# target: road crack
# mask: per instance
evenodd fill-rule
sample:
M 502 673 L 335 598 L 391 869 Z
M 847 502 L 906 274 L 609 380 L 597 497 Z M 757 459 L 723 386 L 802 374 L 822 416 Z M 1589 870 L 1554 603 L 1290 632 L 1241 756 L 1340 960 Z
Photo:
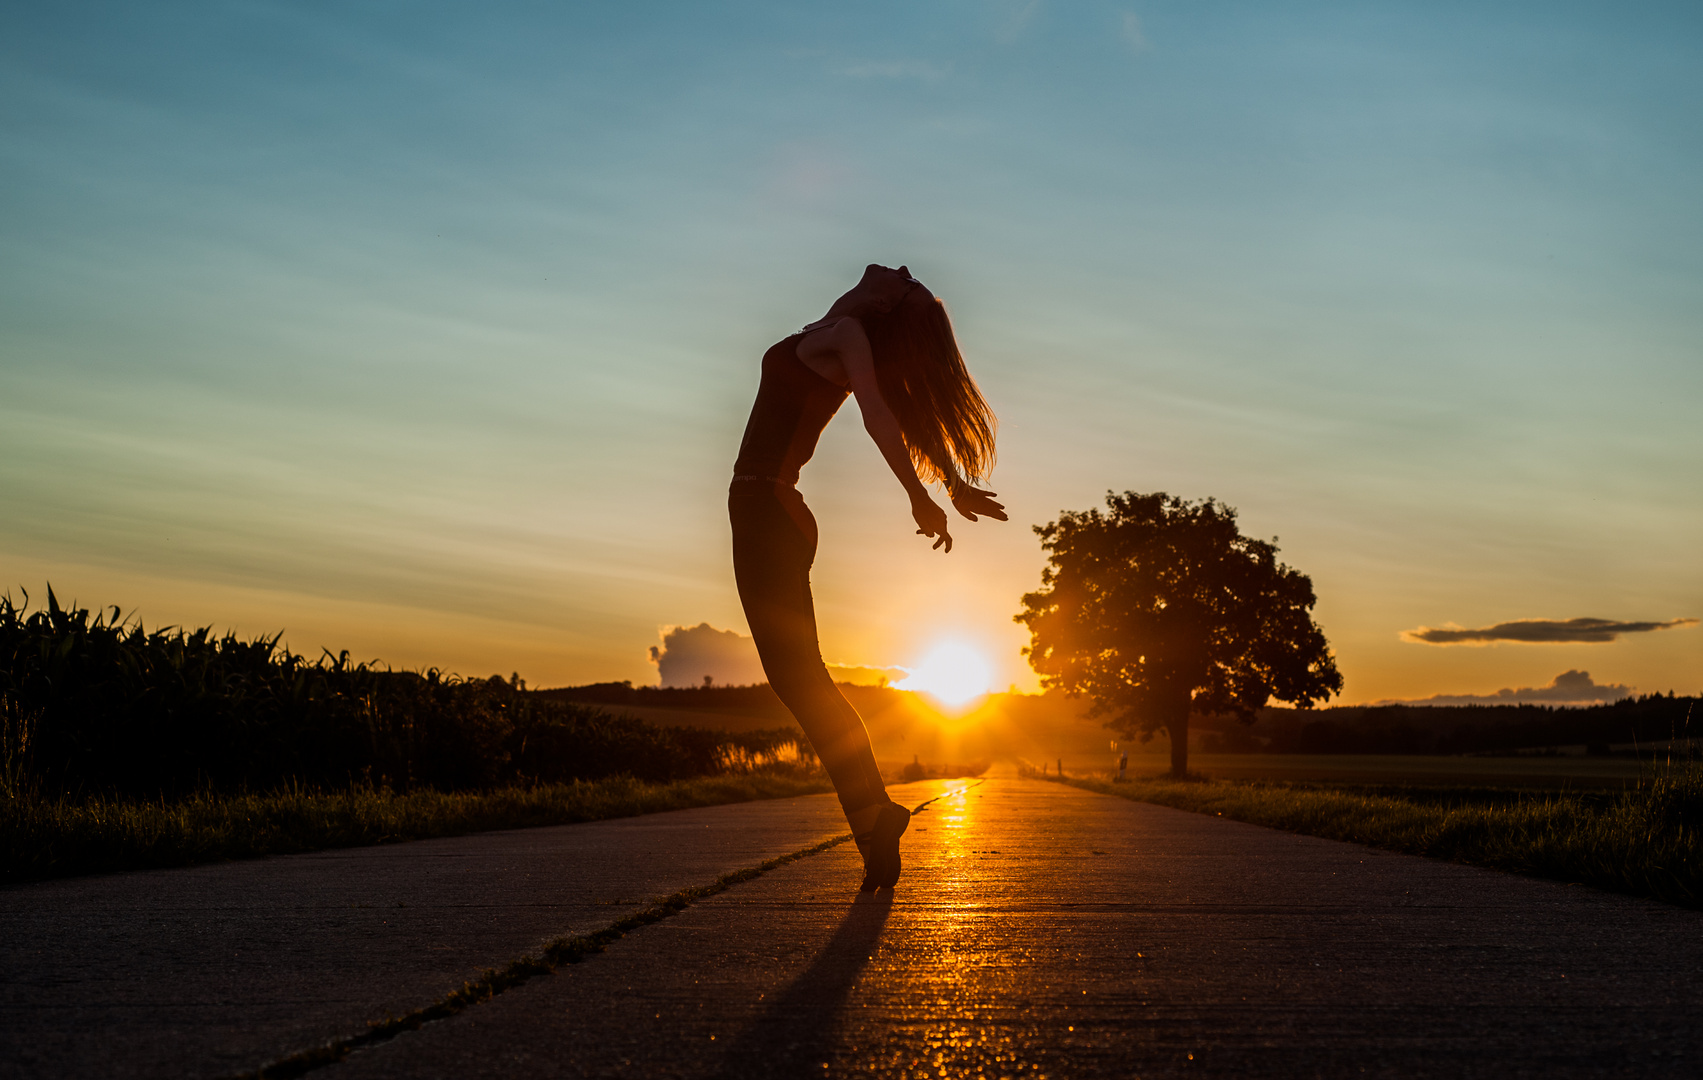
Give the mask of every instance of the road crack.
M 434 1003 L 401 1016 L 372 1022 L 366 1031 L 304 1050 L 233 1076 L 229 1080 L 287 1080 L 339 1062 L 354 1051 L 373 1048 L 427 1024 L 449 1018 L 538 977 L 552 973 L 561 966 L 583 962 L 630 933 L 679 914 L 693 904 L 796 861 L 824 852 L 852 839 L 850 832 L 717 878 L 714 882 L 678 891 L 653 906 L 623 918 L 592 934 L 559 938 L 546 944 L 538 955 L 521 957 L 502 969 L 489 969 Z M 927 799 L 912 809 L 912 814 L 922 813 L 932 802 L 959 795 L 986 781 L 980 781 Z

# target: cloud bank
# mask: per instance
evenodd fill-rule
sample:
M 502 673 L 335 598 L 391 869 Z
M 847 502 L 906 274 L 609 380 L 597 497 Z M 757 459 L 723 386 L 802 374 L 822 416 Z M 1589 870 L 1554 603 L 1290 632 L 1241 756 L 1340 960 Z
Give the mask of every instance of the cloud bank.
M 766 681 L 753 640 L 734 631 L 716 629 L 706 622 L 693 627 L 672 626 L 663 633 L 661 648 L 650 647 L 650 660 L 657 665 L 663 687 L 703 686 L 706 678 L 720 685 L 749 685 Z
M 1648 632 L 1697 624 L 1699 620 L 1694 618 L 1678 618 L 1667 621 L 1626 622 L 1596 618 L 1576 618 L 1567 620 L 1526 619 L 1502 623 L 1480 629 L 1422 627 L 1401 632 L 1406 641 L 1440 645 L 1465 644 L 1484 644 L 1504 641 L 1524 643 L 1600 643 L 1613 641 L 1621 634 Z
M 1635 688 L 1621 684 L 1596 684 L 1587 671 L 1570 670 L 1556 676 L 1549 686 L 1535 688 L 1527 687 L 1516 689 L 1504 688 L 1492 694 L 1437 695 L 1421 699 L 1392 699 L 1376 702 L 1377 705 L 1435 705 L 1534 704 L 1582 706 L 1616 701 L 1633 694 Z

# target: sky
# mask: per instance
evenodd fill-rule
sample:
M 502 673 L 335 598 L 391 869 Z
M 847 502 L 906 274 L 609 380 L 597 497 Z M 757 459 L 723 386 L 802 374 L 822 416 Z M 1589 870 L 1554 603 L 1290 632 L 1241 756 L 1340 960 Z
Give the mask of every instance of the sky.
M 814 577 L 824 657 L 837 664 L 905 668 L 948 640 L 984 651 L 1000 684 L 1034 689 L 1013 616 L 1044 562 L 1031 527 L 1125 489 L 1220 499 L 1313 581 L 1349 703 L 1550 687 L 1563 672 L 1638 691 L 1703 692 L 1703 630 L 1686 622 L 1581 641 L 1534 635 L 1434 643 L 1422 631 L 1589 618 L 1646 625 L 1703 616 L 1703 424 L 1703 10 L 1694 5 L 1114 3 L 1003 0 L 885 3 L 55 3 L 6 4 L 0 29 L 0 585 L 177 624 L 283 635 L 290 647 L 478 675 L 517 671 L 534 686 L 659 677 L 650 652 L 673 626 L 746 631 L 731 572 L 725 490 L 765 347 L 821 314 L 868 262 L 905 263 L 948 302 L 966 358 L 1001 420 L 996 488 L 1013 520 L 960 525 L 949 557 L 914 535 L 905 498 L 847 405 L 803 477 L 823 534 Z

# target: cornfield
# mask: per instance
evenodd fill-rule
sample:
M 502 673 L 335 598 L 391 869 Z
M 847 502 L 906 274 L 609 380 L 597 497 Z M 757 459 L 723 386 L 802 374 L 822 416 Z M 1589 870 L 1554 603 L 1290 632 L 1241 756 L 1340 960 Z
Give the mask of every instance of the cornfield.
M 7 595 L 0 599 L 0 783 L 7 798 L 179 797 L 198 792 L 264 791 L 294 785 L 345 787 L 353 782 L 405 791 L 426 787 L 450 791 L 626 776 L 645 781 L 671 781 L 801 758 L 799 733 L 791 728 L 741 733 L 657 727 L 594 707 L 538 698 L 500 678 L 464 679 L 437 670 L 397 671 L 327 651 L 312 661 L 281 646 L 278 635 L 252 638 L 170 627 L 149 631 L 115 607 L 97 611 L 62 605 L 49 587 L 46 606 L 33 612 Z

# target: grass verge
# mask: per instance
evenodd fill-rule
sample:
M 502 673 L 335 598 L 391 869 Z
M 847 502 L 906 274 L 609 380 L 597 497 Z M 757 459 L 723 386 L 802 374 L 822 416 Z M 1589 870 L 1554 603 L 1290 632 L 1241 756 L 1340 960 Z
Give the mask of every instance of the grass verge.
M 206 794 L 176 801 L 0 799 L 0 884 L 94 873 L 165 867 L 465 834 L 490 830 L 573 823 L 693 807 L 817 793 L 832 790 L 826 778 L 784 770 L 767 770 L 654 784 L 623 777 L 487 791 L 447 793 L 424 789 L 400 794 L 384 788 L 356 787 L 342 791 L 291 790 L 230 796 Z
M 1122 783 L 1067 777 L 1060 782 L 1097 792 L 1322 837 L 1601 888 L 1691 907 L 1703 907 L 1703 765 L 1687 764 L 1660 767 L 1635 788 L 1619 793 L 1520 792 L 1497 789 L 1416 789 L 1381 791 L 1289 782 L 1138 780 Z

